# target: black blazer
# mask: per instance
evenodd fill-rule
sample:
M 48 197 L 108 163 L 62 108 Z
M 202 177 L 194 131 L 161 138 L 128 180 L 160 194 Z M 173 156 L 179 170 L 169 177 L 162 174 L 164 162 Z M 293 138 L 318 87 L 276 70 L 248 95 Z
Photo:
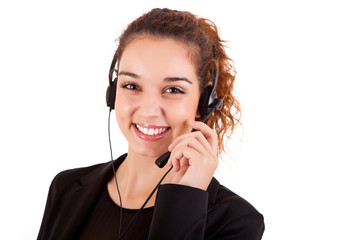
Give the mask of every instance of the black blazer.
M 160 186 L 156 198 L 152 221 L 150 226 L 148 239 L 154 239 L 158 240 L 165 239 L 189 239 L 193 240 L 202 239 L 230 239 L 257 240 L 261 239 L 264 229 L 263 216 L 252 206 L 248 202 L 220 184 L 214 177 L 206 191 L 186 186 L 174 184 L 165 184 Z M 84 168 L 74 169 L 61 172 L 52 181 L 49 191 L 44 214 L 37 240 L 70 239 L 76 239 L 91 213 L 98 196 L 113 173 L 111 163 L 109 162 Z M 119 166 L 126 157 L 126 154 L 119 157 L 115 162 L 115 168 Z

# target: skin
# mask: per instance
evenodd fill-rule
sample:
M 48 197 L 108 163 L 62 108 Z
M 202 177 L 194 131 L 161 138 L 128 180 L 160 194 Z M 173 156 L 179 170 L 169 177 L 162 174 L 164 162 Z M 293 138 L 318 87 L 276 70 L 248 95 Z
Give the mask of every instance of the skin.
M 196 75 L 195 67 L 189 55 L 190 48 L 183 43 L 169 38 L 159 38 L 151 36 L 138 36 L 126 46 L 119 64 L 117 91 L 115 106 L 116 117 L 119 127 L 128 143 L 128 154 L 126 159 L 116 171 L 123 207 L 133 209 L 139 209 L 154 187 L 169 168 L 174 167 L 162 183 L 168 183 L 185 185 L 206 190 L 218 165 L 217 152 L 217 134 L 204 123 L 193 121 L 197 115 L 197 108 L 200 96 L 199 81 Z M 151 140 L 137 129 L 135 124 L 156 129 L 157 127 L 166 128 L 167 130 L 160 139 Z M 157 157 L 169 150 L 171 154 L 167 165 L 162 169 L 158 168 L 154 163 Z M 108 191 L 113 201 L 119 205 L 119 201 L 114 178 L 108 182 Z M 146 206 L 154 206 L 156 193 Z M 192 133 L 192 129 L 200 130 Z

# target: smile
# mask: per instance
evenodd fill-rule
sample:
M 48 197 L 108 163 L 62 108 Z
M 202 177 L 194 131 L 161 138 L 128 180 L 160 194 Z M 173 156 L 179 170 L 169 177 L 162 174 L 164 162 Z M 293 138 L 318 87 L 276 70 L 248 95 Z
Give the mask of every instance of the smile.
M 152 136 L 161 134 L 165 132 L 168 128 L 168 127 L 149 128 L 143 127 L 137 124 L 135 124 L 136 128 L 140 131 L 146 135 Z
M 164 137 L 168 133 L 171 128 L 166 126 L 162 126 L 146 125 L 147 126 L 140 124 L 133 124 L 136 135 L 143 140 L 150 141 L 155 141 L 160 139 Z

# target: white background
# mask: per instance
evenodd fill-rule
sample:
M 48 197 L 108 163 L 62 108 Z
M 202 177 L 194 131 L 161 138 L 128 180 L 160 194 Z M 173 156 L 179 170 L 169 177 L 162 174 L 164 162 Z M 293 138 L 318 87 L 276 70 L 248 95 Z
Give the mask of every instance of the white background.
M 225 156 L 217 176 L 221 182 L 253 204 L 265 217 L 266 229 L 263 239 L 360 239 L 359 227 L 360 203 L 359 189 L 360 131 L 359 123 L 360 37 L 359 33 L 360 11 L 357 1 L 193 1 L 34 1 L 1 1 L 0 8 L 0 82 L 1 123 L 0 128 L 1 147 L 0 190 L 1 194 L 0 215 L 0 239 L 35 239 L 40 225 L 49 185 L 53 177 L 61 170 L 89 165 L 110 160 L 107 132 L 108 109 L 105 103 L 108 70 L 116 45 L 114 41 L 128 23 L 153 7 L 167 7 L 180 10 L 187 10 L 212 20 L 219 26 L 222 38 L 228 40 L 228 52 L 236 64 L 239 96 L 242 106 L 243 133 L 238 129 L 236 139 L 229 143 L 233 160 Z M 112 119 L 112 137 L 115 157 L 127 151 L 113 114 Z

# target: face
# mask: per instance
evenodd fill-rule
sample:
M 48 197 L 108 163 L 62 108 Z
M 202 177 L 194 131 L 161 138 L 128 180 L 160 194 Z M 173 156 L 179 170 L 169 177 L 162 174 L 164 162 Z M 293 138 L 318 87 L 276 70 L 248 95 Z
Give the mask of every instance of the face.
M 191 129 L 187 124 L 187 120 L 194 120 L 197 115 L 197 109 L 200 95 L 199 82 L 196 75 L 195 66 L 192 62 L 189 53 L 189 49 L 185 44 L 169 38 L 139 37 L 131 41 L 126 47 L 122 55 L 119 65 L 116 100 L 115 105 L 116 116 L 118 124 L 123 134 L 128 142 L 128 149 L 129 153 L 152 157 L 157 157 L 166 152 L 168 147 L 176 137 L 191 131 Z

